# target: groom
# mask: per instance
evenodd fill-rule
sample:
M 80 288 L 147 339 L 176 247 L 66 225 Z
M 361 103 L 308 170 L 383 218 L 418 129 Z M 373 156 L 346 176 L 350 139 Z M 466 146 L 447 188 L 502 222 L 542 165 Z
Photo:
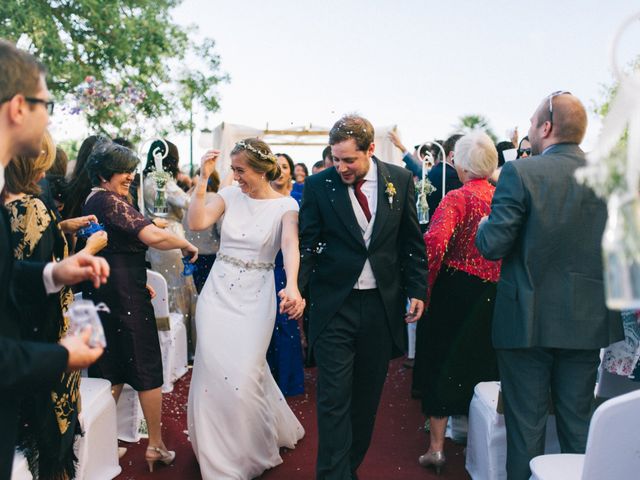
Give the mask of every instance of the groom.
M 370 121 L 358 116 L 348 115 L 339 120 L 330 131 L 329 138 L 334 167 L 307 178 L 300 213 L 300 236 L 301 258 L 299 284 L 309 301 L 309 341 L 318 366 L 317 406 L 318 412 L 319 444 L 316 472 L 318 479 L 353 480 L 370 444 L 376 413 L 390 358 L 404 350 L 406 322 L 414 322 L 422 315 L 427 286 L 427 269 L 425 249 L 416 215 L 413 180 L 409 171 L 383 162 L 374 157 L 374 131 Z M 407 297 L 410 301 L 409 311 L 405 315 Z

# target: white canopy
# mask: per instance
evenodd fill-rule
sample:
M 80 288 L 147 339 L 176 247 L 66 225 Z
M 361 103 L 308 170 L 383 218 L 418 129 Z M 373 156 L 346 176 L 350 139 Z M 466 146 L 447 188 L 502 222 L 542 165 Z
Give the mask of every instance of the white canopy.
M 283 130 L 269 129 L 268 125 L 265 129 L 260 129 L 243 125 L 233 124 L 222 122 L 212 133 L 212 142 L 207 145 L 200 145 L 205 148 L 212 147 L 221 150 L 221 155 L 216 167 L 221 174 L 225 174 L 230 169 L 230 161 L 229 154 L 237 142 L 247 137 L 259 137 L 271 145 L 324 146 L 328 144 L 329 128 L 314 126 L 294 127 Z M 375 127 L 375 156 L 388 163 L 403 165 L 401 152 L 392 144 L 388 137 L 389 131 L 396 130 L 396 126 Z

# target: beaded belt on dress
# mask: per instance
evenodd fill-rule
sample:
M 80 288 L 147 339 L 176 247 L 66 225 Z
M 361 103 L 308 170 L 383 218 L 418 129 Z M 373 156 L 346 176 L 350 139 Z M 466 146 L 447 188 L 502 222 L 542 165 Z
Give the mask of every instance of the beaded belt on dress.
M 244 261 L 240 259 L 219 252 L 216 257 L 216 261 L 220 260 L 221 261 L 240 267 L 245 269 L 262 270 L 272 270 L 275 265 L 274 263 L 253 261 Z

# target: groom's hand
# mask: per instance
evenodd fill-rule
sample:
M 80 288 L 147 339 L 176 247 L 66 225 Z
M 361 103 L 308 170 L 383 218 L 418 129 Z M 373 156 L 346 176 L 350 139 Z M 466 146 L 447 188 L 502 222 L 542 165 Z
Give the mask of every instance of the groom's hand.
M 286 289 L 282 289 L 278 294 L 280 298 L 280 313 L 288 315 L 290 319 L 295 320 L 301 317 L 304 312 L 306 304 L 305 300 L 301 297 L 299 293 L 295 292 L 291 296 L 287 296 Z
M 405 314 L 405 319 L 406 323 L 413 323 L 417 321 L 422 315 L 424 310 L 424 301 L 414 298 L 410 298 L 410 305 L 406 315 Z

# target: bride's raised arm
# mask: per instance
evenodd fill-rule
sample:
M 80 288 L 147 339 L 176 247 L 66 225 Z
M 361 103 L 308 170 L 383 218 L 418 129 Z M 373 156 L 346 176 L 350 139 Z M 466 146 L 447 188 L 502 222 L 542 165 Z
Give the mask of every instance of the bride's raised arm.
M 213 195 L 211 200 L 206 203 L 207 185 L 209 177 L 215 168 L 215 163 L 220 154 L 220 150 L 208 150 L 201 159 L 200 175 L 196 186 L 193 191 L 187 214 L 189 230 L 204 230 L 211 226 L 221 217 L 224 212 L 225 208 L 224 200 L 217 194 Z
M 281 248 L 283 256 L 283 262 L 287 280 L 286 287 L 279 293 L 282 299 L 281 306 L 281 311 L 288 314 L 290 318 L 297 319 L 303 315 L 305 303 L 299 291 L 297 281 L 300 262 L 298 231 L 298 213 L 295 211 L 289 211 L 284 214 L 282 218 L 282 225 Z

